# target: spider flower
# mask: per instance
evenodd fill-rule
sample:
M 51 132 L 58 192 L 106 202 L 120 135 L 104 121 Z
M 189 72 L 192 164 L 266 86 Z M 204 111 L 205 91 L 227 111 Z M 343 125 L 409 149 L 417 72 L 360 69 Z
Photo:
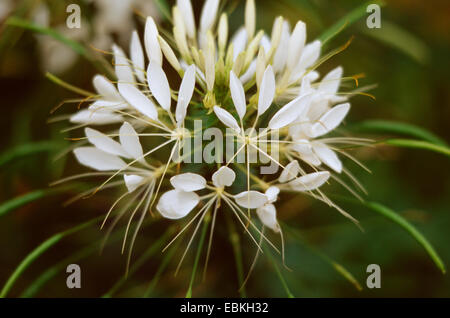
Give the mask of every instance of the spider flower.
M 130 223 L 139 209 L 143 210 L 130 249 L 145 215 L 155 207 L 161 217 L 176 222 L 188 222 L 167 247 L 196 221 L 196 225 L 182 261 L 202 222 L 211 214 L 212 219 L 208 258 L 214 229 L 219 213 L 231 213 L 260 251 L 261 247 L 255 236 L 256 232 L 278 252 L 276 247 L 263 232 L 265 227 L 280 235 L 283 246 L 282 225 L 278 220 L 284 211 L 277 211 L 277 202 L 285 195 L 308 195 L 333 207 L 353 221 L 358 222 L 328 198 L 322 187 L 333 179 L 357 196 L 357 192 L 338 176 L 343 172 L 357 185 L 361 186 L 344 166 L 338 154 L 356 160 L 337 146 L 340 144 L 361 145 L 368 141 L 363 139 L 334 136 L 350 110 L 350 105 L 339 89 L 343 78 L 343 67 L 337 67 L 322 78 L 315 68 L 326 60 L 320 59 L 321 41 L 306 42 L 306 25 L 300 21 L 296 23 L 292 31 L 288 22 L 280 16 L 276 19 L 270 36 L 256 29 L 256 8 L 253 0 L 246 1 L 245 22 L 229 40 L 229 27 L 226 13 L 219 13 L 219 0 L 205 0 L 199 23 L 195 21 L 190 0 L 178 0 L 173 9 L 173 37 L 163 37 L 152 17 L 146 19 L 143 40 L 136 31 L 132 32 L 128 56 L 118 45 L 113 45 L 112 52 L 117 82 L 97 74 L 92 81 L 97 93 L 84 100 L 90 104 L 69 118 L 76 128 L 85 127 L 85 137 L 81 138 L 74 152 L 80 164 L 98 171 L 91 174 L 107 176 L 106 180 L 91 193 L 110 187 L 124 186 L 127 191 L 112 205 L 107 217 L 124 197 L 132 196 L 130 202 L 119 212 L 115 222 L 131 210 L 124 242 L 124 247 Z M 225 160 L 218 154 L 217 170 L 211 171 L 210 163 L 192 163 L 180 155 L 181 149 L 198 132 L 193 124 L 194 120 L 201 120 L 227 134 L 237 146 L 236 152 Z M 262 173 L 263 158 L 277 169 L 269 173 Z M 177 72 L 180 78 L 173 80 L 168 71 L 165 61 Z M 243 153 L 244 165 L 234 160 Z M 261 157 L 255 162 L 249 159 L 256 153 Z M 90 126 L 106 131 L 101 132 Z

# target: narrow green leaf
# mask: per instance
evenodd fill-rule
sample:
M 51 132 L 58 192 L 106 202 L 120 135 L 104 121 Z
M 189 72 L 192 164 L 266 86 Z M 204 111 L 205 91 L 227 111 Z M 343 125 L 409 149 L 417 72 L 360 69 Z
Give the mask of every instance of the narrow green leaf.
M 58 32 L 50 28 L 43 27 L 24 19 L 18 17 L 12 16 L 6 20 L 5 24 L 7 25 L 19 27 L 50 36 L 73 49 L 76 52 L 85 58 L 90 59 L 90 58 L 85 47 L 79 43 L 68 38 L 64 36 Z
M 59 191 L 55 189 L 43 189 L 41 190 L 37 190 L 20 196 L 0 204 L 0 217 L 1 217 L 14 210 L 39 199 L 58 193 Z
M 275 270 L 278 278 L 279 278 L 280 282 L 282 285 L 289 299 L 290 298 L 295 298 L 295 297 L 290 290 L 288 285 L 279 268 L 274 258 L 269 250 L 265 247 L 264 248 L 264 255 L 267 255 Z
M 60 144 L 56 142 L 48 141 L 43 141 L 41 142 L 31 143 L 19 145 L 3 152 L 0 156 L 0 166 L 1 166 L 21 157 L 38 153 L 54 150 L 58 148 Z
M 73 264 L 93 253 L 99 250 L 99 245 L 97 240 L 90 245 L 70 255 L 48 269 L 37 277 L 24 291 L 19 297 L 23 298 L 27 298 L 34 297 L 39 290 L 49 281 L 59 273 L 65 270 L 68 264 Z M 116 231 L 109 239 L 107 243 L 112 243 L 117 241 L 123 237 L 123 231 Z
M 101 220 L 105 216 L 102 216 L 81 224 L 70 229 L 56 234 L 46 240 L 29 253 L 25 258 L 18 266 L 11 275 L 0 292 L 0 298 L 4 298 L 8 293 L 16 281 L 27 268 L 40 256 L 50 248 L 67 236 L 82 230 L 96 223 Z
M 192 296 L 192 290 L 193 286 L 200 257 L 205 239 L 207 231 L 210 221 L 210 216 L 209 214 L 205 216 L 205 217 L 199 243 L 197 247 L 197 252 L 195 258 L 189 285 L 185 298 L 191 298 Z
M 370 29 L 364 28 L 363 33 L 409 56 L 421 64 L 426 64 L 430 58 L 430 51 L 426 44 L 422 40 L 406 30 L 397 25 L 387 21 L 383 20 L 382 25 L 380 29 Z
M 352 203 L 353 204 L 362 205 L 379 214 L 380 214 L 395 223 L 401 227 L 407 232 L 424 248 L 438 268 L 445 274 L 446 270 L 444 263 L 428 240 L 410 223 L 404 218 L 400 215 L 391 209 L 379 203 L 375 202 L 363 202 L 350 198 L 339 197 L 340 200 Z
M 84 45 L 65 36 L 53 29 L 41 26 L 22 18 L 16 16 L 12 16 L 6 20 L 5 24 L 9 26 L 13 26 L 18 27 L 49 36 L 50 36 L 61 43 L 69 47 L 81 56 L 91 63 L 99 70 L 106 73 L 109 77 L 113 79 L 115 78 L 115 74 L 111 66 L 112 65 L 107 64 L 105 59 L 101 58 L 96 58 Z
M 352 129 L 362 132 L 389 133 L 405 135 L 418 138 L 441 146 L 447 146 L 447 143 L 439 137 L 432 133 L 420 127 L 411 124 L 400 122 L 384 120 L 368 120 L 351 126 L 351 130 Z
M 239 291 L 242 298 L 246 298 L 246 291 L 243 285 L 244 281 L 244 273 L 242 256 L 242 252 L 241 243 L 239 235 L 236 230 L 235 226 L 231 219 L 227 213 L 227 222 L 229 230 L 229 239 L 232 246 L 235 259 L 237 276 L 238 280 L 239 286 L 243 286 L 240 290 Z
M 47 72 L 45 76 L 51 81 L 60 86 L 68 90 L 87 97 L 92 97 L 96 95 L 97 94 L 82 89 L 74 86 L 66 82 L 54 75 L 48 72 Z
M 166 0 L 155 0 L 155 3 L 159 10 L 162 14 L 164 18 L 170 21 L 171 19 L 170 7 L 169 6 Z
M 384 2 L 379 0 L 373 0 L 365 2 L 351 11 L 342 18 L 337 22 L 321 34 L 319 37 L 323 44 L 327 42 L 343 30 L 359 20 L 364 17 L 368 15 L 367 11 L 367 7 L 371 4 L 377 4 L 384 7 Z
M 350 272 L 344 267 L 340 264 L 333 260 L 328 256 L 323 253 L 307 243 L 300 234 L 298 230 L 292 228 L 287 226 L 288 225 L 283 224 L 283 228 L 286 228 L 301 244 L 319 257 L 328 264 L 339 274 L 348 281 L 359 291 L 363 289 L 361 285 L 351 272 Z
M 77 262 L 90 254 L 99 249 L 96 243 L 90 246 L 86 247 L 64 259 L 51 267 L 37 277 L 22 293 L 19 297 L 22 298 L 29 298 L 34 297 L 45 284 L 53 278 L 59 273 L 65 270 L 68 264 L 72 264 Z
M 149 285 L 143 296 L 143 298 L 148 298 L 151 294 L 156 286 L 162 274 L 165 270 L 169 264 L 171 259 L 172 259 L 178 247 L 181 242 L 181 240 L 175 243 L 175 246 L 171 247 L 166 253 L 161 262 L 155 275 L 149 284 Z
M 430 150 L 431 151 L 443 154 L 450 157 L 450 148 L 445 146 L 436 145 L 429 142 L 416 140 L 402 139 L 390 139 L 382 142 L 380 143 L 393 146 L 409 148 L 418 149 Z
M 145 251 L 138 259 L 133 265 L 130 269 L 127 276 L 122 276 L 101 298 L 109 298 L 113 296 L 123 285 L 127 280 L 128 277 L 132 275 L 140 268 L 146 263 L 151 256 L 155 255 L 155 253 L 161 250 L 168 237 L 173 233 L 173 228 L 169 228 L 164 234 Z

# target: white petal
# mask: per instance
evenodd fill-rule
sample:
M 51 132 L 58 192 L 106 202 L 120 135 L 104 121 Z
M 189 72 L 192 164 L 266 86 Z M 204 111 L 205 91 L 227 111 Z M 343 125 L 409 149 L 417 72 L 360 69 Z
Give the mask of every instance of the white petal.
M 291 148 L 299 154 L 301 159 L 306 162 L 314 166 L 317 166 L 321 164 L 320 160 L 314 152 L 312 146 L 308 140 L 304 139 L 299 139 L 301 140 L 296 140 L 296 144 L 294 144 Z
M 269 123 L 269 129 L 280 129 L 290 124 L 296 120 L 300 116 L 305 113 L 308 109 L 311 101 L 312 95 L 308 93 L 308 95 L 301 96 L 292 101 L 283 107 L 274 115 Z
M 196 75 L 195 77 L 196 72 L 195 65 L 190 65 L 186 70 L 182 82 L 180 86 L 177 104 L 176 109 L 176 120 L 179 125 L 183 122 L 186 115 L 188 106 L 192 98 L 193 93 L 195 88 L 196 80 Z
M 244 208 L 248 208 L 253 209 L 261 207 L 268 202 L 267 196 L 264 194 L 260 192 L 256 191 L 246 191 L 239 194 L 234 197 L 237 204 Z
M 227 186 L 231 186 L 235 180 L 236 176 L 235 172 L 231 169 L 225 166 L 223 166 L 213 174 L 212 179 L 212 181 L 215 187 L 221 188 Z
M 74 150 L 75 155 L 80 164 L 91 168 L 100 171 L 120 170 L 126 166 L 124 161 L 118 157 L 107 153 L 94 147 L 81 147 Z
M 292 138 L 292 139 L 296 141 L 302 139 L 308 138 L 310 136 L 310 132 L 312 125 L 310 122 L 304 122 L 308 119 L 302 118 L 298 118 L 296 123 L 292 124 L 289 128 L 289 134 Z
M 152 94 L 161 106 L 161 107 L 167 111 L 170 111 L 171 101 L 171 95 L 169 83 L 165 73 L 159 64 L 153 61 L 149 65 L 147 72 L 147 79 L 149 86 L 150 90 Z
M 133 158 L 142 161 L 144 160 L 143 155 L 143 150 L 136 131 L 134 129 L 128 122 L 124 122 L 120 129 L 119 133 L 120 141 L 122 146 L 129 155 Z
M 276 233 L 280 233 L 280 228 L 276 218 L 276 209 L 274 205 L 272 204 L 267 204 L 262 207 L 258 208 L 256 212 L 260 220 L 263 224 L 265 226 L 271 229 Z
M 300 89 L 300 94 L 298 95 L 303 95 L 315 93 L 316 91 L 311 85 L 311 79 L 309 76 L 305 76 L 302 80 L 302 83 Z
M 86 128 L 85 131 L 86 136 L 89 142 L 97 148 L 103 151 L 113 155 L 121 156 L 126 158 L 130 158 L 129 154 L 125 151 L 121 144 L 111 138 L 96 130 L 90 128 Z
M 208 32 L 207 37 L 207 47 L 205 50 L 204 58 L 205 62 L 205 74 L 207 87 L 208 91 L 212 91 L 214 88 L 214 86 L 216 74 L 215 68 L 216 62 L 215 44 L 214 39 L 211 33 L 212 32 Z
M 112 113 L 113 110 L 122 110 L 127 108 L 128 104 L 124 101 L 120 95 L 121 101 L 116 101 L 98 100 L 91 104 L 88 109 L 92 111 L 108 113 Z
M 185 174 L 180 174 L 173 177 L 169 180 L 174 188 L 181 191 L 190 192 L 197 191 L 205 188 L 206 186 L 206 180 L 200 175 L 193 173 L 183 173 Z
M 305 78 L 307 78 L 311 81 L 309 82 L 313 82 L 315 81 L 320 77 L 320 73 L 314 70 L 309 72 L 305 75 Z
M 124 175 L 124 180 L 127 187 L 129 193 L 134 192 L 142 183 L 144 179 L 143 177 L 135 175 Z
M 327 171 L 321 171 L 323 172 L 318 172 L 305 175 L 301 177 L 289 182 L 289 186 L 293 188 L 293 190 L 302 192 L 315 190 L 316 189 L 323 185 L 329 179 L 330 175 L 331 174 Z
M 320 119 L 320 117 L 324 115 L 329 109 L 330 111 L 330 103 L 328 99 L 324 98 L 324 94 L 316 94 L 315 97 L 312 102 L 309 110 L 307 114 L 308 119 L 309 119 L 312 124 Z
M 279 192 L 280 194 L 280 190 L 279 188 L 275 186 L 271 186 L 266 190 L 265 195 L 267 196 L 269 204 L 270 203 L 274 203 L 277 199 Z
M 120 84 L 119 82 L 118 88 L 119 86 L 119 91 L 123 97 L 130 105 L 143 114 L 156 121 L 158 120 L 158 114 L 157 110 L 155 106 L 140 90 L 133 86 L 128 84 Z
M 131 60 L 133 63 L 133 67 L 136 74 L 140 82 L 144 82 L 145 81 L 145 77 L 144 72 L 145 66 L 143 49 L 138 35 L 137 31 L 133 31 L 131 40 L 130 45 L 130 50 Z
M 283 70 L 286 65 L 289 49 L 290 29 L 289 24 L 286 20 L 284 23 L 283 21 L 282 32 L 280 42 L 277 49 L 275 54 L 274 59 L 273 65 L 275 72 L 279 72 Z
M 297 177 L 297 176 L 300 171 L 300 166 L 297 160 L 293 160 L 287 165 L 280 175 L 279 179 L 278 179 L 280 183 L 285 183 Z
M 265 33 L 261 39 L 260 45 L 264 48 L 265 54 L 268 54 L 271 48 L 271 42 L 269 37 L 268 37 Z
M 177 6 L 179 9 L 182 15 L 188 37 L 192 39 L 195 38 L 195 23 L 193 11 L 191 1 L 189 0 L 177 0 Z
M 234 117 L 227 111 L 220 107 L 216 106 L 213 107 L 214 111 L 216 115 L 222 123 L 226 125 L 226 126 L 235 130 L 239 133 L 240 132 L 240 128 L 238 123 Z
M 104 125 L 117 123 L 123 121 L 123 116 L 103 111 L 102 112 L 98 111 L 86 110 L 81 110 L 69 118 L 71 123 L 79 124 L 100 125 Z
M 149 60 L 151 61 L 155 61 L 158 65 L 162 66 L 162 54 L 160 46 L 158 39 L 158 35 L 159 35 L 157 27 L 152 17 L 147 17 L 145 29 L 144 41 L 145 45 L 146 52 Z
M 312 66 L 319 59 L 321 51 L 321 42 L 317 40 L 305 46 L 301 57 L 299 63 L 299 68 L 304 70 Z
M 200 28 L 202 32 L 205 32 L 209 30 L 213 25 L 215 21 L 217 15 L 219 3 L 219 0 L 207 0 L 203 7 L 201 15 Z
M 296 25 L 289 41 L 288 58 L 287 63 L 287 67 L 292 70 L 298 63 L 303 49 L 305 45 L 306 37 L 306 25 L 300 20 Z
M 119 93 L 113 84 L 107 79 L 104 76 L 100 75 L 96 75 L 93 79 L 93 84 L 96 90 L 99 94 L 103 98 L 109 101 L 122 101 L 122 99 Z
M 338 67 L 328 73 L 322 80 L 319 86 L 319 92 L 331 95 L 335 95 L 338 91 L 343 73 L 343 69 L 342 67 Z
M 130 84 L 134 84 L 135 80 L 133 73 L 133 71 L 125 54 L 122 50 L 122 49 L 115 45 L 113 45 L 113 49 L 115 60 L 115 71 L 119 82 Z
M 271 105 L 273 101 L 275 94 L 275 90 L 276 86 L 274 73 L 271 65 L 269 65 L 264 73 L 260 88 L 258 104 L 258 116 L 262 115 Z
M 255 32 L 256 22 L 256 15 L 255 0 L 247 0 L 246 4 L 245 13 L 245 23 L 248 36 L 252 38 Z
M 313 148 L 314 151 L 321 161 L 335 171 L 339 173 L 343 172 L 342 171 L 342 163 L 339 159 L 335 152 L 326 145 L 322 143 L 314 143 Z
M 231 41 L 231 42 L 233 46 L 233 61 L 236 61 L 238 55 L 244 51 L 245 51 L 247 44 L 247 33 L 245 29 L 246 28 L 242 28 L 237 31 L 237 32 L 233 37 Z
M 164 218 L 171 219 L 180 219 L 188 215 L 195 207 L 199 202 L 199 197 L 196 193 L 192 192 L 185 192 L 176 190 L 172 190 L 163 194 L 160 199 L 157 205 L 157 209 Z
M 237 111 L 239 116 L 242 120 L 245 115 L 246 111 L 246 101 L 244 88 L 241 81 L 236 76 L 233 71 L 230 71 L 230 88 L 232 99 Z
M 319 122 L 315 123 L 312 128 L 312 134 L 314 138 L 324 135 L 338 127 L 344 119 L 349 111 L 350 107 L 350 103 L 344 103 L 346 104 L 341 104 L 332 108 L 319 119 Z
M 246 72 L 241 76 L 240 77 L 239 79 L 243 85 L 247 83 L 254 77 L 256 73 L 257 65 L 256 60 L 252 61 Z

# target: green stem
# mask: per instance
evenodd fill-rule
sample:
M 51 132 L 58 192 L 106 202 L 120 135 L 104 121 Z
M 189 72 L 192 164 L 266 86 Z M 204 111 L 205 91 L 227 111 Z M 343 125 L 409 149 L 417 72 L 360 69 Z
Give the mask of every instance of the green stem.
M 239 286 L 243 286 L 240 290 L 239 291 L 241 298 L 247 298 L 245 287 L 243 285 L 244 281 L 244 274 L 243 265 L 242 252 L 240 238 L 237 232 L 234 224 L 230 218 L 230 217 L 227 213 L 227 217 L 226 217 L 229 230 L 229 239 L 232 246 L 235 259 L 237 275 Z
M 171 248 L 166 254 L 162 260 L 161 264 L 160 264 L 156 273 L 149 285 L 143 296 L 143 298 L 148 298 L 153 291 L 157 284 L 162 274 L 169 264 L 170 261 L 173 257 L 181 241 L 180 241 L 176 244 L 176 246 Z
M 81 95 L 88 97 L 93 97 L 97 95 L 97 94 L 90 92 L 74 86 L 64 81 L 52 74 L 48 72 L 47 72 L 45 76 L 51 81 L 60 86 L 66 89 Z
M 192 290 L 199 261 L 202 249 L 205 239 L 210 220 L 210 214 L 207 214 L 205 217 L 203 226 L 200 238 L 200 242 L 199 242 L 197 250 L 190 280 L 189 286 L 185 297 L 187 298 L 191 298 L 192 296 Z

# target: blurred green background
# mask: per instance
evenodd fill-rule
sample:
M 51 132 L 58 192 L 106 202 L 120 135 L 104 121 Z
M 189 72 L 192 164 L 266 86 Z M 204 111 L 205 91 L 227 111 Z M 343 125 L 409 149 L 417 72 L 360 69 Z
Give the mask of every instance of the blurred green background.
M 47 187 L 52 181 L 84 171 L 70 155 L 55 161 L 54 157 L 71 143 L 65 139 L 71 134 L 60 132 L 69 126 L 66 122 L 48 123 L 51 110 L 63 100 L 79 97 L 45 78 L 47 67 L 44 63 L 50 53 L 42 48 L 43 35 L 4 22 L 12 16 L 35 22 L 37 8 L 44 3 L 49 10 L 49 27 L 56 29 L 68 17 L 65 8 L 70 3 L 80 3 L 86 35 L 66 35 L 85 45 L 88 58 L 76 55 L 72 64 L 55 73 L 61 79 L 81 88 L 92 90 L 91 77 L 98 72 L 94 65 L 104 67 L 102 57 L 88 46 L 97 37 L 93 22 L 102 8 L 97 1 L 53 1 L 13 0 L 10 12 L 0 17 L 0 82 L 2 115 L 0 119 L 0 287 L 4 284 L 26 256 L 41 243 L 53 235 L 104 214 L 116 196 L 115 192 L 105 192 L 65 207 L 62 203 L 93 183 L 78 182 L 61 190 Z M 278 210 L 280 220 L 286 226 L 286 262 L 293 272 L 284 270 L 278 256 L 261 256 L 244 292 L 239 293 L 239 277 L 245 276 L 255 254 L 254 246 L 237 226 L 238 242 L 231 244 L 225 217 L 217 228 L 210 264 L 205 280 L 201 279 L 201 266 L 194 284 L 193 296 L 213 297 L 234 296 L 267 297 L 450 297 L 450 278 L 439 270 L 422 246 L 399 225 L 362 205 L 335 199 L 362 224 L 364 233 L 329 207 L 301 195 L 294 197 L 282 196 Z M 321 75 L 341 64 L 346 75 L 365 74 L 359 86 L 377 84 L 371 92 L 377 100 L 362 96 L 352 98 L 352 109 L 343 132 L 382 141 L 394 137 L 405 137 L 404 132 L 377 130 L 360 124 L 369 120 L 395 121 L 419 126 L 450 143 L 450 59 L 450 2 L 445 0 L 426 2 L 418 0 L 392 0 L 382 8 L 382 29 L 367 29 L 364 1 L 298 0 L 263 1 L 257 0 L 258 27 L 270 32 L 274 17 L 283 14 L 293 25 L 299 18 L 307 23 L 309 41 L 317 38 L 339 21 L 351 21 L 350 12 L 360 13 L 354 23 L 347 23 L 341 32 L 325 44 L 324 53 L 355 37 L 349 48 L 320 67 Z M 8 296 L 67 297 L 98 297 L 106 294 L 117 297 L 164 296 L 184 297 L 188 286 L 196 250 L 192 248 L 178 276 L 172 275 L 184 248 L 175 249 L 172 260 L 160 254 L 161 240 L 172 223 L 160 221 L 145 227 L 138 237 L 132 263 L 132 273 L 124 280 L 126 256 L 119 254 L 124 224 L 119 225 L 101 255 L 98 249 L 105 234 L 96 223 L 63 238 L 32 262 L 20 275 L 8 291 Z M 431 151 L 380 145 L 350 151 L 372 170 L 371 175 L 348 160 L 344 162 L 368 190 L 367 200 L 388 206 L 419 230 L 434 247 L 445 265 L 450 264 L 450 156 Z M 65 266 L 75 262 L 82 267 L 82 289 L 74 290 L 67 289 Z M 226 1 L 225 9 L 231 10 L 231 28 L 235 30 L 243 21 L 245 1 Z M 366 267 L 370 264 L 380 264 L 382 276 L 380 289 L 368 289 Z M 166 1 L 156 1 L 151 9 L 164 27 L 171 27 L 165 17 Z M 143 30 L 143 10 L 136 8 L 132 3 L 131 24 Z M 114 30 L 107 30 L 108 36 L 125 46 L 129 44 Z M 75 112 L 76 103 L 58 109 L 57 116 Z M 327 193 L 340 196 L 346 192 L 336 186 L 326 186 Z M 349 280 L 339 270 L 341 265 L 353 278 Z M 240 256 L 243 264 L 243 274 L 239 270 Z M 195 10 L 199 14 L 200 4 L 194 3 Z

